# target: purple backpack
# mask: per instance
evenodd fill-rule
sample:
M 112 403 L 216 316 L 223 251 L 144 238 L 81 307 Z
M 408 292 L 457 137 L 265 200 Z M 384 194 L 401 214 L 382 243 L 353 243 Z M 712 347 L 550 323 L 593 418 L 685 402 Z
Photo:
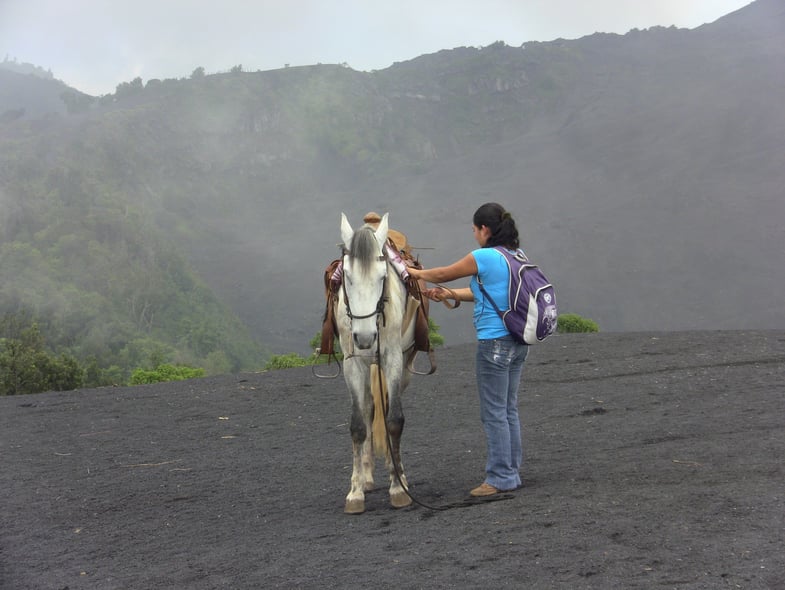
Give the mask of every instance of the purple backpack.
M 537 344 L 556 331 L 558 314 L 553 287 L 537 265 L 531 263 L 520 248 L 513 255 L 504 247 L 494 248 L 503 255 L 509 267 L 509 296 L 510 308 L 502 312 L 485 290 L 478 278 L 479 286 L 483 294 L 491 303 L 515 341 L 524 344 Z

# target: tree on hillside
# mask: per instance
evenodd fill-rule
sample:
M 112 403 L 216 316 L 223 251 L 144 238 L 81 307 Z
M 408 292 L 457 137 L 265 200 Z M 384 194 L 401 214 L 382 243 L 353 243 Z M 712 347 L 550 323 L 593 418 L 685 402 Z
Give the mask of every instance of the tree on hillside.
M 82 113 L 87 111 L 95 99 L 88 95 L 73 91 L 67 91 L 60 94 L 60 98 L 66 106 L 67 111 L 71 114 Z
M 117 86 L 115 95 L 118 98 L 135 95 L 140 93 L 143 91 L 144 87 L 141 77 L 138 77 L 130 82 L 123 82 Z
M 83 385 L 84 372 L 75 359 L 69 355 L 61 354 L 58 358 L 46 352 L 44 339 L 40 333 L 37 323 L 31 320 L 27 314 L 6 314 L 0 319 L 0 395 L 11 395 L 35 393 L 52 390 L 57 391 L 76 389 Z

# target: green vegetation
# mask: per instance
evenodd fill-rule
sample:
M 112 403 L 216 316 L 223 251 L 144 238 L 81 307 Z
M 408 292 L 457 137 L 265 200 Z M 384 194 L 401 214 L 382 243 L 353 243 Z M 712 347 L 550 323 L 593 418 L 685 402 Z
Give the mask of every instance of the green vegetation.
M 72 355 L 64 352 L 57 354 L 49 350 L 38 324 L 27 311 L 14 314 L 7 313 L 0 317 L 0 395 L 11 395 L 70 390 L 86 387 L 97 387 L 111 385 L 154 383 L 202 377 L 206 375 L 205 369 L 181 364 L 170 364 L 163 361 L 173 353 L 171 349 L 153 340 L 137 340 L 130 343 L 123 349 L 126 363 L 139 363 L 155 367 L 151 369 L 137 368 L 127 377 L 128 370 L 115 365 L 102 369 L 94 356 L 81 362 Z
M 580 333 L 599 332 L 599 327 L 597 323 L 589 319 L 581 317 L 577 314 L 568 313 L 566 314 L 560 314 L 558 318 L 557 333 Z
M 66 144 L 48 154 L 49 164 L 44 166 L 36 151 L 48 148 L 18 140 L 14 150 L 12 138 L 0 140 L 0 167 L 4 177 L 1 195 L 18 195 L 14 201 L 8 197 L 0 213 L 0 314 L 24 310 L 35 318 L 51 350 L 94 368 L 87 373 L 103 384 L 103 370 L 126 383 L 133 368 L 142 365 L 152 348 L 160 348 L 171 362 L 204 367 L 212 374 L 258 368 L 264 355 L 235 314 L 223 305 L 192 269 L 161 224 L 163 203 L 153 203 L 127 184 L 136 176 L 127 169 L 139 164 L 138 148 L 122 138 L 126 128 L 124 122 L 116 128 L 116 138 L 97 153 L 89 129 L 72 145 Z M 118 120 L 107 119 L 103 133 L 115 134 L 112 128 L 126 114 L 118 114 Z
M 447 76 L 436 75 L 442 58 L 425 67 L 412 63 L 370 76 L 341 66 L 316 66 L 247 74 L 238 63 L 229 73 L 209 75 L 199 66 L 188 79 L 143 82 L 140 77 L 118 85 L 115 93 L 98 99 L 56 88 L 69 113 L 37 120 L 22 117 L 0 123 L 0 314 L 28 314 L 41 337 L 41 345 L 19 349 L 18 338 L 0 332 L 5 363 L 37 367 L 38 377 L 18 375 L 8 392 L 128 384 L 137 370 L 153 371 L 162 366 L 203 368 L 207 375 L 258 369 L 268 356 L 259 335 L 284 330 L 262 303 L 267 292 L 256 288 L 259 299 L 227 296 L 235 276 L 225 269 L 251 243 L 257 252 L 252 271 L 287 268 L 290 254 L 265 242 L 265 236 L 282 221 L 320 214 L 301 196 L 342 189 L 338 177 L 428 170 L 438 150 L 474 144 L 498 136 L 485 125 L 509 130 L 523 125 L 518 102 L 508 103 L 497 87 L 514 88 L 528 62 L 516 65 L 505 58 L 492 72 L 487 65 L 513 50 L 498 42 L 484 50 L 466 49 Z M 323 362 L 290 354 L 269 359 L 269 369 Z M 249 329 L 229 307 L 230 300 L 241 315 L 258 319 Z M 430 342 L 436 347 L 444 343 L 433 323 Z M 477 108 L 475 93 L 483 94 L 491 108 Z M 433 142 L 449 129 L 451 139 L 440 146 Z M 265 276 L 265 289 L 281 276 Z M 534 106 L 528 105 L 525 117 L 532 117 Z M 527 80 L 538 80 L 536 72 L 529 72 Z
M 0 395 L 11 395 L 35 393 L 50 390 L 67 390 L 81 387 L 84 382 L 85 372 L 71 355 L 63 354 L 56 356 L 46 351 L 44 339 L 40 333 L 37 323 L 29 321 L 28 317 L 5 314 L 0 320 Z
M 325 355 L 314 355 L 310 357 L 303 357 L 296 353 L 286 353 L 288 354 L 273 355 L 268 361 L 264 367 L 265 371 L 270 370 L 285 369 L 327 363 L 330 359 Z M 317 332 L 315 336 L 309 341 L 310 348 L 315 351 L 321 345 L 321 332 Z M 343 359 L 338 338 L 335 338 L 334 346 L 335 348 L 336 356 L 339 360 Z
M 102 368 L 95 357 L 89 357 L 82 363 L 68 353 L 55 354 L 46 350 L 46 344 L 37 323 L 28 311 L 16 313 L 5 313 L 0 320 L 0 395 L 12 395 L 122 384 L 136 385 L 199 378 L 208 374 L 204 368 L 164 362 L 165 358 L 173 355 L 175 349 L 153 339 L 134 339 L 124 346 L 118 358 L 124 366 L 146 364 L 153 369 L 137 368 L 131 372 L 130 379 L 126 377 L 127 371 L 116 365 Z M 287 369 L 325 363 L 327 359 L 325 355 L 318 357 L 303 357 L 296 353 L 272 355 L 263 370 Z M 561 314 L 557 331 L 561 333 L 599 332 L 598 325 L 593 321 L 574 314 Z M 212 351 L 205 359 L 211 360 L 216 373 L 226 368 L 229 361 L 225 354 Z M 444 339 L 439 333 L 439 325 L 429 318 L 431 347 L 444 345 Z M 321 343 L 321 334 L 317 333 L 310 341 L 310 346 L 315 349 Z M 336 338 L 336 355 L 341 358 L 340 346 Z M 211 340 L 205 333 L 202 338 Z
M 272 370 L 293 368 L 327 363 L 328 361 L 327 355 L 312 356 L 307 358 L 301 356 L 296 353 L 286 353 L 288 354 L 273 355 L 264 367 L 264 370 Z M 430 343 L 433 348 L 444 345 L 444 338 L 439 333 L 439 326 L 429 317 L 429 335 Z M 311 349 L 315 350 L 321 345 L 321 332 L 319 332 L 309 342 Z M 339 341 L 336 337 L 334 345 L 337 357 L 340 361 L 343 357 L 340 347 Z
M 271 370 L 286 369 L 307 366 L 315 364 L 314 358 L 306 358 L 301 356 L 296 353 L 286 353 L 288 354 L 273 355 L 264 367 L 265 371 Z
M 165 363 L 159 365 L 153 370 L 138 369 L 133 372 L 130 381 L 130 385 L 136 385 L 175 381 L 204 377 L 205 373 L 205 369 L 179 365 L 177 366 Z
M 434 322 L 432 318 L 428 317 L 429 329 L 429 338 L 430 344 L 432 348 L 436 348 L 444 345 L 444 338 L 439 332 L 440 326 Z

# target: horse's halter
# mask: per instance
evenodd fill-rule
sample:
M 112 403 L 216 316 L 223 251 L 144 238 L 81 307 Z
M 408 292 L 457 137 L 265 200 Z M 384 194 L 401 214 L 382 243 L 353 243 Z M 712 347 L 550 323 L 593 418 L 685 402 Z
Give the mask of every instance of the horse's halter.
M 385 305 L 388 299 L 386 295 L 387 277 L 387 269 L 385 272 L 382 283 L 381 293 L 375 308 L 372 312 L 362 315 L 358 315 L 353 312 L 350 305 L 348 294 L 346 288 L 346 275 L 348 251 L 344 248 L 343 255 L 344 278 L 342 281 L 342 287 L 344 303 L 346 307 L 347 316 L 350 320 L 359 319 L 366 319 L 377 315 L 377 325 L 380 316 L 382 320 L 382 325 L 386 325 L 386 319 L 384 313 Z M 386 266 L 387 257 L 382 247 L 382 254 L 377 257 L 377 261 L 384 261 Z

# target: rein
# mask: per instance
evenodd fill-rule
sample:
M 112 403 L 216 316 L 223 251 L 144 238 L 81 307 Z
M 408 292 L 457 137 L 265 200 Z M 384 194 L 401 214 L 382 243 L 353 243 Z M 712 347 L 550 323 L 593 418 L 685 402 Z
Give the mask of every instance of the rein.
M 403 482 L 399 468 L 400 458 L 400 448 L 398 452 L 398 461 L 393 460 L 393 445 L 386 418 L 389 410 L 387 400 L 383 394 L 381 398 L 383 415 L 385 416 L 384 423 L 388 449 L 390 453 L 396 479 L 406 494 L 415 504 L 432 511 L 444 511 L 455 508 L 467 507 L 496 501 L 514 499 L 514 494 L 499 494 L 489 498 L 473 498 L 436 506 L 429 505 L 415 497 L 410 491 L 408 485 Z M 381 358 L 381 338 L 377 336 L 375 361 L 378 366 Z M 384 392 L 383 373 L 380 366 L 377 371 L 379 392 Z M 442 301 L 447 307 L 454 309 L 460 305 L 460 300 L 454 299 L 456 304 L 450 305 L 446 300 Z M 383 305 L 386 300 L 384 294 L 377 305 L 377 313 L 383 315 L 383 311 L 378 311 L 379 304 Z M 454 293 L 451 289 L 441 286 L 447 290 L 454 298 Z M 350 312 L 347 299 L 346 304 L 349 317 L 353 317 Z M 374 314 L 370 314 L 362 317 L 369 317 Z
M 426 509 L 434 511 L 444 511 L 455 508 L 466 507 L 498 501 L 513 499 L 516 495 L 507 493 L 494 495 L 493 497 L 477 498 L 468 499 L 464 500 L 436 506 L 429 505 L 413 496 L 408 487 L 402 480 L 399 467 L 400 458 L 400 450 L 398 451 L 399 455 L 399 461 L 396 462 L 392 456 L 393 450 L 392 440 L 387 423 L 386 417 L 388 412 L 388 406 L 384 396 L 381 396 L 382 402 L 382 408 L 385 418 L 384 422 L 388 448 L 391 455 L 390 459 L 392 463 L 397 481 L 408 497 L 416 504 Z M 379 389 L 383 392 L 383 373 L 380 368 L 377 372 Z M 380 345 L 377 338 L 377 360 L 381 357 Z
M 450 288 L 445 285 L 438 283 L 432 283 L 436 286 L 446 291 L 454 301 L 452 304 L 448 302 L 448 298 L 443 299 L 442 302 L 448 309 L 455 309 L 460 306 L 461 301 L 457 297 L 454 291 Z
M 396 479 L 406 494 L 415 504 L 432 511 L 444 511 L 455 508 L 467 507 L 497 501 L 513 499 L 516 495 L 507 493 L 494 495 L 493 497 L 473 498 L 436 506 L 430 505 L 416 498 L 410 491 L 408 486 L 403 482 L 399 468 L 400 456 L 400 448 L 398 461 L 393 460 L 393 445 L 386 418 L 388 411 L 388 405 L 385 396 L 381 395 L 382 411 L 385 418 L 384 423 L 388 449 L 390 453 Z M 363 316 L 353 316 L 350 309 L 344 286 L 344 296 L 348 314 L 350 318 L 364 318 L 371 317 L 375 313 L 384 319 L 384 305 L 387 299 L 384 295 L 384 288 L 382 296 L 377 304 L 377 310 L 373 313 Z M 451 305 L 446 299 L 442 301 L 449 309 L 455 309 L 460 305 L 460 301 L 455 297 L 455 293 L 449 287 L 438 285 L 451 295 L 455 303 Z M 381 358 L 381 338 L 379 335 L 376 342 L 376 352 L 375 359 L 378 366 Z M 377 372 L 379 392 L 384 391 L 383 372 L 380 366 Z M 384 255 L 379 259 L 387 259 Z M 345 358 L 350 358 L 355 355 L 351 355 Z M 385 284 L 387 279 L 385 275 Z

